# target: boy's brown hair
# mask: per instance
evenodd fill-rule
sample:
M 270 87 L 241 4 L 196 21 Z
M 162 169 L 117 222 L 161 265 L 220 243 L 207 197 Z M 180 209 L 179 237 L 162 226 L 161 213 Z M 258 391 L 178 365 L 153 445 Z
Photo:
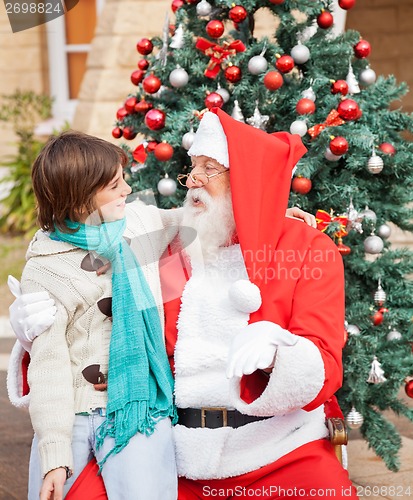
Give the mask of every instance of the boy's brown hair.
M 50 138 L 34 162 L 32 168 L 32 180 L 34 192 L 37 200 L 38 222 L 41 228 L 45 230 L 53 230 L 55 226 L 65 232 L 70 232 L 65 223 L 65 219 L 77 221 L 81 212 L 92 213 L 96 208 L 93 203 L 94 196 L 102 188 L 109 184 L 116 174 L 120 165 L 125 166 L 128 162 L 128 158 L 125 152 L 119 147 L 99 138 L 75 131 L 66 131 Z

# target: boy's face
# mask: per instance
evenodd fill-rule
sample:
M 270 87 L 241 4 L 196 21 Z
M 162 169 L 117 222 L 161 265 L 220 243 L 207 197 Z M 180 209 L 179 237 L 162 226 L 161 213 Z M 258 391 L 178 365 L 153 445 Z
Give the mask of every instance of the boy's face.
M 131 192 L 131 188 L 126 182 L 123 177 L 123 168 L 120 164 L 118 170 L 114 178 L 109 183 L 109 184 L 98 191 L 94 198 L 94 205 L 99 212 L 102 219 L 106 222 L 110 222 L 122 219 L 125 215 L 126 198 Z

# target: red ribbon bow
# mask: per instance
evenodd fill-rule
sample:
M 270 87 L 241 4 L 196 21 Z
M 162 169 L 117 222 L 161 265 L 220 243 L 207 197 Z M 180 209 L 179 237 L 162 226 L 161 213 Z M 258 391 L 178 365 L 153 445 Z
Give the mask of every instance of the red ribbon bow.
M 137 146 L 133 152 L 132 155 L 135 161 L 136 161 L 139 163 L 144 163 L 146 159 L 147 155 L 144 144 L 141 144 Z
M 333 109 L 328 115 L 324 123 L 315 125 L 308 130 L 308 134 L 313 138 L 317 137 L 326 127 L 331 126 L 338 126 L 343 124 L 346 122 L 342 119 L 341 119 L 337 110 Z
M 336 231 L 334 235 L 339 238 L 346 236 L 348 232 L 346 228 L 348 221 L 347 216 L 338 216 L 334 217 L 325 211 L 323 210 L 318 210 L 315 217 L 316 217 L 317 227 L 320 231 L 325 232 L 328 227 L 331 223 L 338 223 L 340 228 Z
M 218 74 L 221 68 L 221 64 L 229 55 L 234 55 L 238 52 L 242 52 L 246 50 L 245 45 L 240 40 L 236 40 L 231 43 L 224 42 L 223 46 L 218 45 L 203 38 L 199 37 L 196 44 L 196 48 L 200 50 L 211 59 L 210 60 L 204 73 L 206 77 L 214 79 Z

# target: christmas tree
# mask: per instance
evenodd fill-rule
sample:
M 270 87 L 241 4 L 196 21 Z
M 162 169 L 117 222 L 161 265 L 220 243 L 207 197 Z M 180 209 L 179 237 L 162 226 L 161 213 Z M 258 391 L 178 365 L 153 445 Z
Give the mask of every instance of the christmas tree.
M 283 130 L 300 135 L 309 152 L 299 163 L 292 184 L 291 203 L 317 215 L 318 227 L 334 239 L 344 260 L 346 281 L 346 344 L 344 354 L 344 386 L 337 394 L 349 428 L 361 427 L 362 434 L 391 470 L 397 470 L 401 440 L 396 429 L 382 414 L 388 409 L 413 421 L 413 413 L 397 395 L 404 384 L 407 395 L 413 397 L 413 364 L 412 347 L 413 283 L 405 277 L 413 271 L 413 255 L 406 249 L 392 249 L 388 239 L 392 223 L 404 230 L 412 231 L 413 171 L 411 164 L 413 144 L 404 139 L 403 131 L 413 132 L 413 117 L 391 106 L 408 90 L 404 84 L 397 84 L 394 77 L 377 77 L 368 62 L 371 45 L 353 30 L 337 35 L 332 29 L 334 18 L 328 0 L 241 0 L 236 4 L 231 0 L 173 0 L 174 25 L 167 20 L 161 37 L 139 40 L 137 50 L 141 56 L 130 78 L 136 88 L 118 111 L 113 137 L 129 140 L 141 133 L 143 142 L 132 150 L 124 143 L 131 159 L 127 177 L 135 192 L 154 188 L 159 206 L 169 208 L 181 204 L 187 190 L 176 183 L 177 174 L 189 172 L 190 160 L 187 153 L 204 111 L 214 106 L 220 107 L 235 118 L 270 132 Z M 274 31 L 270 37 L 254 37 L 254 14 L 262 7 L 274 21 Z M 339 0 L 340 8 L 352 8 L 356 0 Z

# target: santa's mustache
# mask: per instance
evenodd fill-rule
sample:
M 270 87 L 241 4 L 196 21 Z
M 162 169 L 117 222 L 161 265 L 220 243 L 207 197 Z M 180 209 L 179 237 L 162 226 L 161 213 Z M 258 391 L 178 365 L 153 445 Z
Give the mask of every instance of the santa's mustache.
M 189 190 L 185 199 L 184 206 L 188 204 L 192 201 L 193 202 L 197 202 L 199 201 L 203 203 L 206 208 L 208 208 L 209 207 L 212 200 L 212 198 L 206 190 L 202 187 L 198 188 L 193 188 Z

